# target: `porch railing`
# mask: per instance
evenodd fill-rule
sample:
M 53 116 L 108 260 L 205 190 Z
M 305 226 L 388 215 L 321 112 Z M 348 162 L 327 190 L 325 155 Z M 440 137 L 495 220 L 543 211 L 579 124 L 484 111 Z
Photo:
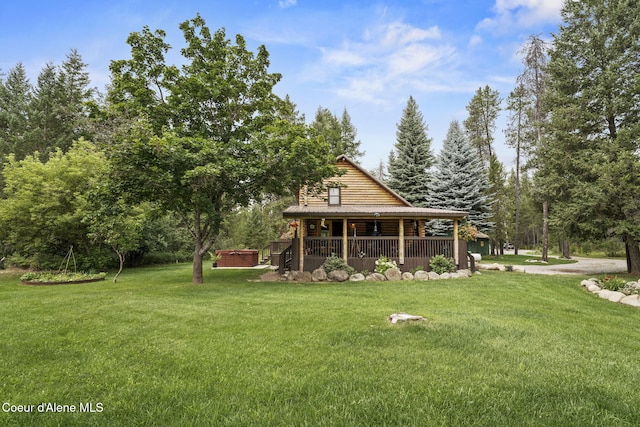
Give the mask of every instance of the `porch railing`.
M 374 271 L 375 267 L 375 260 L 383 255 L 400 263 L 400 246 L 398 237 L 376 237 L 364 236 L 362 237 L 347 237 L 346 252 L 349 264 L 360 270 Z M 452 258 L 454 254 L 454 243 L 452 237 L 442 236 L 444 237 L 404 237 L 404 263 L 402 267 L 405 271 L 419 266 L 423 268 L 427 267 L 430 258 L 437 255 L 444 255 Z M 334 255 L 338 257 L 343 257 L 344 245 L 342 237 L 307 237 L 303 238 L 304 246 L 304 271 L 310 271 L 322 265 L 328 256 Z M 298 239 L 294 239 L 291 247 L 284 256 L 281 251 L 277 255 L 272 252 L 272 265 L 277 265 L 281 268 L 298 268 L 299 256 Z M 459 241 L 459 260 L 461 268 L 466 268 L 467 264 L 466 253 L 466 242 Z
M 399 257 L 399 239 L 391 237 L 348 237 L 347 242 L 347 258 L 377 258 L 382 255 L 391 258 Z M 437 255 L 453 256 L 454 243 L 452 237 L 405 237 L 405 246 L 404 257 L 409 258 L 426 258 Z M 327 257 L 333 254 L 339 257 L 343 257 L 343 237 L 306 237 L 304 241 L 305 256 L 318 257 Z

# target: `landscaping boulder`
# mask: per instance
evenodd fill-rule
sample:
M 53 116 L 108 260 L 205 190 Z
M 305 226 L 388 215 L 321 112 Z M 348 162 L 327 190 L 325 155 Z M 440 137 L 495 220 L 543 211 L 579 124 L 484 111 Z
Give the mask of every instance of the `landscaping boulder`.
M 614 302 L 618 302 L 623 298 L 626 296 L 621 292 L 613 291 L 605 289 L 604 289 L 597 292 L 596 293 L 600 298 L 609 300 L 610 301 Z
M 428 272 L 421 270 L 415 272 L 414 277 L 415 280 L 422 280 L 422 281 L 430 279 L 429 278 Z
M 440 279 L 447 279 L 451 278 L 451 274 L 446 272 L 441 274 L 440 275 Z
M 383 274 L 377 273 L 373 273 L 366 276 L 366 278 L 367 281 L 385 281 L 386 279 L 386 278 Z
M 440 279 L 440 275 L 438 273 L 431 271 L 428 273 L 429 280 L 438 280 Z
M 395 268 L 389 268 L 384 274 L 388 281 L 398 281 L 402 279 L 401 271 L 399 269 Z
M 394 324 L 400 321 L 402 322 L 407 321 L 422 321 L 426 319 L 423 316 L 407 314 L 408 313 L 392 313 L 388 318 L 389 322 L 393 324 Z
M 403 274 L 402 272 L 401 279 L 404 280 L 414 280 L 414 275 L 412 273 L 408 272 L 404 272 Z
M 366 280 L 365 279 L 365 277 L 363 274 L 359 273 L 355 273 L 349 277 L 349 281 L 357 282 Z
M 343 282 L 348 280 L 350 276 L 349 275 L 346 271 L 342 270 L 336 270 L 329 272 L 327 275 L 328 280 L 338 282 Z
M 323 267 L 319 267 L 321 268 L 316 269 L 311 273 L 312 279 L 313 282 L 326 281 L 327 279 L 327 274 Z
M 451 273 L 449 273 L 450 277 L 450 278 L 454 279 L 464 277 L 459 274 L 461 273 L 455 272 Z
M 636 307 L 640 307 L 640 295 L 634 294 L 635 295 L 630 295 L 626 296 L 619 301 L 620 303 Z
M 601 291 L 601 289 L 598 285 L 594 284 L 590 284 L 589 286 L 588 284 L 587 290 L 589 290 L 591 292 L 595 293 L 599 291 Z
M 611 295 L 609 296 L 608 300 L 612 302 L 619 302 L 626 296 L 625 294 L 621 292 L 613 291 Z

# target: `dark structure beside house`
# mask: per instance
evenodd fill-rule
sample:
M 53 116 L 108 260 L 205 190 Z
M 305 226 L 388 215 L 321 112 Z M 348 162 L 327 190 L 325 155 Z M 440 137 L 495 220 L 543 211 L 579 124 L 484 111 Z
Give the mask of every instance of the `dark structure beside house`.
M 483 233 L 479 232 L 478 231 L 477 236 L 475 241 L 468 241 L 468 251 L 472 253 L 477 253 L 483 255 L 489 255 L 490 249 L 490 240 L 489 236 Z
M 259 264 L 258 257 L 258 250 L 216 250 L 216 255 L 221 257 L 216 264 L 217 267 L 253 267 Z

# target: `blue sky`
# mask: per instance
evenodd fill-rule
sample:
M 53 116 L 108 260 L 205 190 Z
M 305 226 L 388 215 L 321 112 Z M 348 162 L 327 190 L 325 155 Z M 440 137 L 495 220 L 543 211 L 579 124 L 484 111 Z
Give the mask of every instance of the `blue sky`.
M 126 37 L 132 32 L 141 30 L 143 26 L 166 30 L 177 63 L 183 40 L 178 24 L 200 13 L 212 30 L 224 27 L 228 36 L 243 35 L 252 50 L 263 43 L 271 55 L 271 71 L 284 75 L 275 92 L 282 96 L 288 94 L 310 123 L 320 105 L 339 115 L 347 108 L 366 154 L 361 163 L 371 169 L 387 157 L 395 142 L 396 127 L 409 96 L 415 97 L 425 120 L 437 156 L 451 119 L 464 120 L 467 115 L 465 108 L 478 87 L 489 85 L 505 98 L 513 88 L 515 79 L 523 67 L 518 52 L 529 35 L 536 34 L 549 40 L 560 24 L 560 0 L 391 0 L 383 1 L 351 0 L 236 0 L 232 1 L 202 0 L 56 0 L 3 1 L 0 5 L 0 69 L 6 72 L 22 61 L 33 83 L 46 62 L 60 64 L 71 49 L 77 49 L 87 64 L 93 85 L 103 92 L 109 81 L 108 67 L 111 60 L 130 58 Z M 508 170 L 513 167 L 513 152 L 503 145 L 504 111 L 498 122 L 495 148 Z

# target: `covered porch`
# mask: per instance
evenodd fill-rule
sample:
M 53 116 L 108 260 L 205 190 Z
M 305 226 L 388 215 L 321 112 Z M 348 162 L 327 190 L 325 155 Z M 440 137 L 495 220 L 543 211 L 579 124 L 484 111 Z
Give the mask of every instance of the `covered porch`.
M 290 269 L 309 272 L 321 266 L 328 257 L 332 255 L 343 258 L 349 265 L 359 271 L 367 270 L 371 272 L 375 270 L 375 262 L 381 255 L 393 260 L 403 272 L 419 268 L 428 270 L 430 258 L 439 254 L 452 258 L 459 269 L 468 268 L 467 253 L 467 242 L 459 239 L 457 231 L 459 221 L 466 216 L 465 212 L 406 207 L 360 206 L 342 206 L 337 208 L 294 206 L 287 209 L 284 213 L 285 218 L 289 218 L 294 228 L 294 238 L 289 252 Z M 432 219 L 447 219 L 453 221 L 453 232 L 451 236 L 440 236 L 434 237 L 425 235 L 425 223 Z

